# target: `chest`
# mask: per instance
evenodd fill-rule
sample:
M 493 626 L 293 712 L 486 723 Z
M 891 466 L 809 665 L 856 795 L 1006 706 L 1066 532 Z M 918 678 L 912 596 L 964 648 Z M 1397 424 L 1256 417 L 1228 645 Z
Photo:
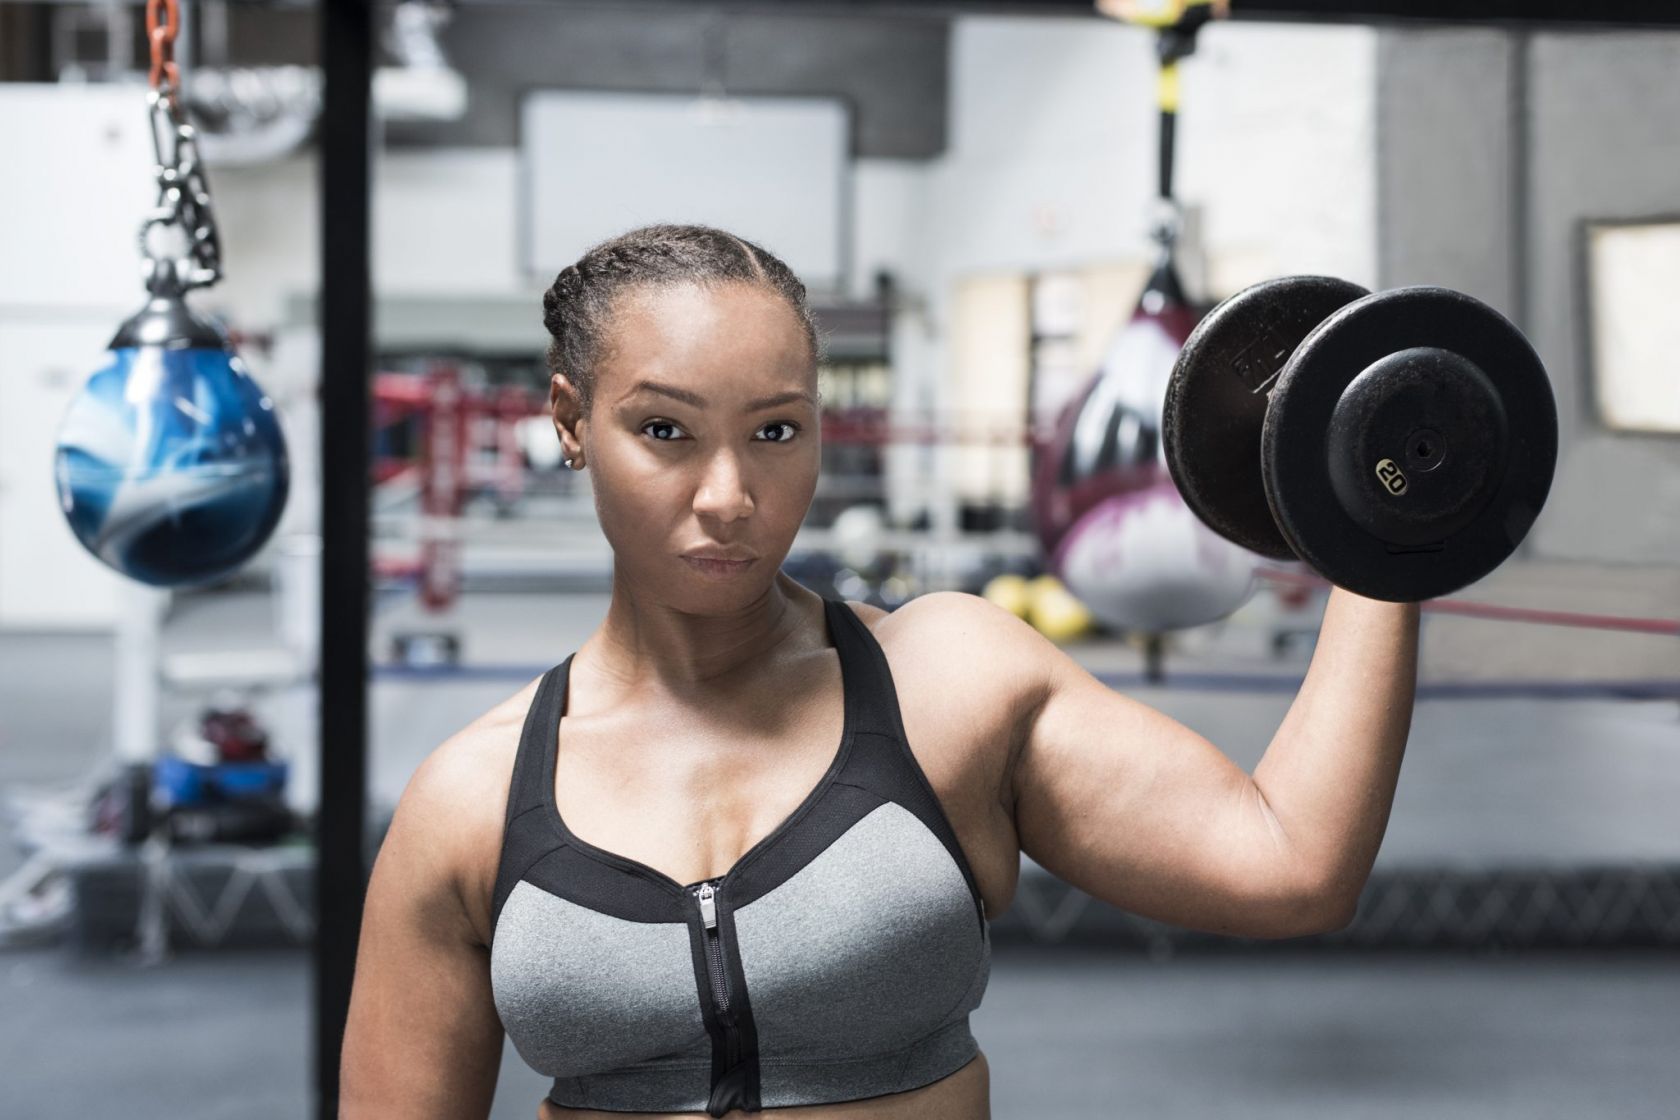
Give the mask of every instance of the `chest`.
M 840 661 L 832 650 L 754 697 L 731 697 L 698 719 L 693 710 L 623 710 L 561 721 L 555 771 L 554 803 L 569 830 L 587 843 L 647 865 L 683 885 L 721 876 L 798 811 L 834 763 L 845 725 Z M 885 647 L 908 743 L 970 865 L 988 914 L 1002 914 L 1012 897 L 1019 871 L 1018 839 L 1001 791 L 1010 746 L 1008 713 L 989 710 L 986 696 L 965 696 L 961 681 L 941 680 L 935 667 L 896 663 L 890 647 Z
M 653 1104 L 657 1086 L 675 1083 L 691 1095 L 711 1070 L 717 1031 L 729 1065 L 744 1051 L 757 1056 L 765 1091 L 791 1100 L 836 1077 L 851 1090 L 897 1091 L 906 1062 L 919 1053 L 968 1044 L 966 1016 L 978 1004 L 989 974 L 989 944 L 969 892 L 945 850 L 908 809 L 888 801 L 865 809 L 815 857 L 792 873 L 750 874 L 720 885 L 698 924 L 683 901 L 667 914 L 659 904 L 670 896 L 601 876 L 585 862 L 538 869 L 514 888 L 501 912 L 491 956 L 492 987 L 499 1015 L 525 1061 L 551 1077 L 584 1079 L 577 1092 L 594 1097 L 603 1071 L 638 1080 L 636 1110 Z M 614 906 L 614 896 L 640 911 L 635 916 Z M 591 881 L 606 888 L 591 898 Z

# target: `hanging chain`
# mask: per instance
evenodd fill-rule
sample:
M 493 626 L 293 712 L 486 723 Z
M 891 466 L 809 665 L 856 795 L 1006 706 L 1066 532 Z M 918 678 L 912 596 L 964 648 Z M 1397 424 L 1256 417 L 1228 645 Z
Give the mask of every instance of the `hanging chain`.
M 147 0 L 148 37 L 151 53 L 150 90 L 147 96 L 156 163 L 158 203 L 141 224 L 140 241 L 147 287 L 155 292 L 167 291 L 180 292 L 213 284 L 221 279 L 220 243 L 205 171 L 199 157 L 194 127 L 186 121 L 180 102 L 180 75 L 172 53 L 179 26 L 178 0 Z M 178 228 L 188 241 L 186 255 L 178 258 L 156 255 L 151 248 L 151 232 L 156 228 L 171 226 Z

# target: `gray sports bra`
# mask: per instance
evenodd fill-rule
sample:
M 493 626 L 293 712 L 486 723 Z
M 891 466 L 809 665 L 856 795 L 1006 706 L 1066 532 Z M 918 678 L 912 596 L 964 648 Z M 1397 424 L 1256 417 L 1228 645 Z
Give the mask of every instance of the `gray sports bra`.
M 562 1106 L 633 1112 L 747 1111 L 852 1100 L 909 1090 L 946 1077 L 979 1052 L 967 1019 L 984 995 L 991 959 L 988 923 L 972 871 L 931 787 L 908 747 L 887 661 L 870 631 L 842 601 L 824 599 L 829 634 L 838 651 L 844 684 L 844 731 L 831 767 L 801 805 L 722 876 L 685 886 L 639 862 L 596 848 L 568 831 L 553 796 L 559 730 L 572 656 L 543 675 L 526 719 L 514 769 L 492 911 L 491 975 L 495 1005 L 508 1036 L 528 1065 L 554 1080 L 547 1099 Z

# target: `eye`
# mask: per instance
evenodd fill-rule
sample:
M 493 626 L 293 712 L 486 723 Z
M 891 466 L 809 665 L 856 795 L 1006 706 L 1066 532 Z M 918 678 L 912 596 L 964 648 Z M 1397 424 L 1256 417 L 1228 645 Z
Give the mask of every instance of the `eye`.
M 765 425 L 759 430 L 778 428 L 787 430 L 786 438 L 766 441 L 777 443 L 788 443 L 793 441 L 797 432 L 801 431 L 801 426 L 791 421 L 775 421 Z
M 672 429 L 678 431 L 682 430 L 672 422 L 660 420 L 654 420 L 646 423 L 639 430 L 644 432 L 651 428 L 659 428 Z M 673 442 L 673 440 L 654 437 L 654 442 Z

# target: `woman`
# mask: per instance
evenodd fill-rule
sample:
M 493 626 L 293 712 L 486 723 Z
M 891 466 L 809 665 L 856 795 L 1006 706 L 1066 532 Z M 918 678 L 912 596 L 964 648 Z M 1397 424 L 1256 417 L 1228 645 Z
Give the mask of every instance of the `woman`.
M 371 876 L 343 1057 L 342 1116 L 485 1117 L 495 1088 L 504 1030 L 530 1065 L 555 1079 L 540 1118 L 769 1114 L 962 1120 L 988 1116 L 988 1067 L 967 1026 L 990 972 L 988 921 L 1008 908 L 1023 851 L 1064 880 L 1124 909 L 1183 926 L 1253 937 L 1287 937 L 1337 928 L 1348 922 L 1385 828 L 1410 721 L 1418 609 L 1332 593 L 1308 679 L 1252 779 L 1194 731 L 1104 686 L 1023 622 L 974 595 L 934 592 L 890 612 L 821 598 L 779 572 L 818 482 L 817 343 L 802 284 L 768 251 L 712 228 L 656 226 L 603 243 L 561 273 L 546 296 L 553 422 L 572 469 L 591 469 L 598 516 L 616 557 L 607 619 L 573 655 L 438 747 L 407 784 Z

